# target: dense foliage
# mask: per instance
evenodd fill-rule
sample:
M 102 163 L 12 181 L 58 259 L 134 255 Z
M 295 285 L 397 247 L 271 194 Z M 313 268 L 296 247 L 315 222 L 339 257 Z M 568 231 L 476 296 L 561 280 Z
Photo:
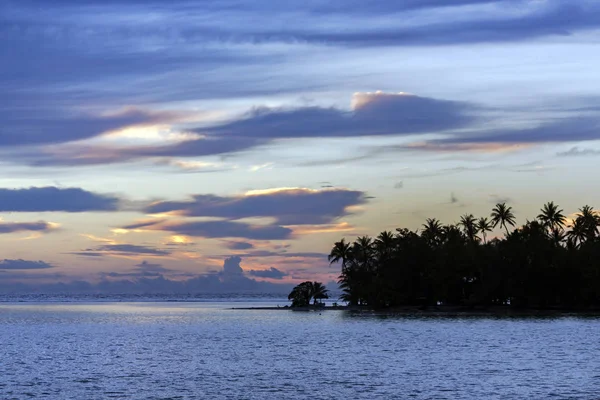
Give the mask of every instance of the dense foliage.
M 396 233 L 383 232 L 376 238 L 360 237 L 352 244 L 343 239 L 335 244 L 329 256 L 329 262 L 341 264 L 340 286 L 343 291 L 342 299 L 352 305 L 366 305 L 377 308 L 412 305 L 463 305 L 480 306 L 503 305 L 528 308 L 583 308 L 600 306 L 600 216 L 590 206 L 583 206 L 572 220 L 568 220 L 559 207 L 552 202 L 545 204 L 537 218 L 516 229 L 512 208 L 503 203 L 495 206 L 489 218 L 476 218 L 472 215 L 464 215 L 457 224 L 443 225 L 436 219 L 427 219 L 421 230 L 415 232 L 405 229 L 397 229 Z M 488 234 L 495 227 L 500 227 L 505 233 L 505 237 L 488 240 Z
M 312 299 L 315 305 L 319 304 L 320 300 L 329 298 L 328 295 L 328 291 L 324 285 L 320 282 L 316 282 L 306 281 L 294 287 L 287 299 L 292 301 L 292 307 L 302 307 L 309 306 Z

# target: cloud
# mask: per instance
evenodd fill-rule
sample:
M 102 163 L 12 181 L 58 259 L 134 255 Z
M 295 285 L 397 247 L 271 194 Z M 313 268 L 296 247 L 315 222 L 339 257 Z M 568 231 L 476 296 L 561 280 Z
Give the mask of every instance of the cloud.
M 0 222 L 0 234 L 14 233 L 19 232 L 27 231 L 40 232 L 50 232 L 57 229 L 57 225 L 43 221 L 36 222 L 16 222 L 12 223 L 8 222 Z
M 52 152 L 31 152 L 19 155 L 19 160 L 34 166 L 87 165 L 119 163 L 147 158 L 195 157 L 226 154 L 244 151 L 282 139 L 381 136 L 433 133 L 449 131 L 467 126 L 476 120 L 474 114 L 478 107 L 467 103 L 429 98 L 403 93 L 355 93 L 351 110 L 313 106 L 309 107 L 276 108 L 260 107 L 254 109 L 239 119 L 228 123 L 194 129 L 202 137 L 168 145 L 124 146 L 71 145 Z
M 139 245 L 125 244 L 108 244 L 97 247 L 97 250 L 103 251 L 120 253 L 127 254 L 141 254 L 156 255 L 161 256 L 170 254 L 170 251 L 162 250 L 146 246 Z
M 101 211 L 116 211 L 119 207 L 119 198 L 113 196 L 94 193 L 79 188 L 35 187 L 15 189 L 0 188 L 0 212 L 53 212 L 57 211 L 70 212 Z
M 229 137 L 276 138 L 342 137 L 394 135 L 438 132 L 466 126 L 475 120 L 471 114 L 476 108 L 466 103 L 422 97 L 404 93 L 397 94 L 377 92 L 375 93 L 356 93 L 353 98 L 353 109 L 349 111 L 334 108 L 308 107 L 286 109 L 261 107 L 253 110 L 242 119 L 219 126 L 198 129 L 197 132 Z
M 20 259 L 5 259 L 0 262 L 0 270 L 36 270 L 54 268 L 54 266 L 50 264 L 43 261 L 31 261 Z
M 228 242 L 225 242 L 225 247 L 231 250 L 246 250 L 254 248 L 254 244 L 246 242 L 230 241 L 226 241 Z
M 161 256 L 165 256 L 171 254 L 169 251 L 143 245 L 123 244 L 104 244 L 94 248 L 86 249 L 82 251 L 69 253 L 75 255 L 91 257 L 101 257 L 105 255 L 138 255 Z
M 211 195 L 194 195 L 191 201 L 166 201 L 154 203 L 144 210 L 147 214 L 173 213 L 184 216 L 225 218 L 234 220 L 251 217 L 273 217 L 279 225 L 328 224 L 350 213 L 349 207 L 365 204 L 367 201 L 365 192 L 342 189 L 315 190 L 302 188 L 281 188 L 238 196 L 227 197 Z
M 269 268 L 271 269 L 263 270 L 249 270 L 245 272 L 251 276 L 262 278 L 278 279 L 282 279 L 286 276 L 288 276 L 288 274 L 273 267 Z
M 143 51 L 143 43 L 150 43 L 156 48 L 164 49 L 173 65 L 187 64 L 194 55 L 180 51 L 183 44 L 196 45 L 210 63 L 229 61 L 227 55 L 214 51 L 212 46 L 201 47 L 196 44 L 218 43 L 222 45 L 283 43 L 291 46 L 306 43 L 357 47 L 431 45 L 446 45 L 468 43 L 511 42 L 549 36 L 562 36 L 597 27 L 599 8 L 594 0 L 580 0 L 576 2 L 565 0 L 528 1 L 524 0 L 433 0 L 381 1 L 374 5 L 357 0 L 317 2 L 281 2 L 277 5 L 265 0 L 253 2 L 237 2 L 234 7 L 224 2 L 204 2 L 193 4 L 176 1 L 152 9 L 157 17 L 152 19 L 139 17 L 145 10 L 139 5 L 123 2 L 111 2 L 109 6 L 100 2 L 88 2 L 86 7 L 60 7 L 67 33 L 80 33 L 78 44 L 89 44 L 92 39 L 101 51 L 112 46 L 121 51 L 104 61 L 94 54 L 80 58 L 93 72 L 106 71 L 111 72 L 118 67 L 110 67 L 109 61 L 122 63 L 138 68 L 146 65 L 152 72 L 163 71 L 168 64 L 150 51 Z M 102 27 L 106 43 L 100 41 L 100 33 L 81 29 L 74 21 L 87 20 L 92 12 L 95 16 L 95 26 Z M 36 32 L 36 24 L 51 22 L 28 17 L 32 21 L 30 29 Z M 197 25 L 195 15 L 203 15 L 210 23 Z M 129 29 L 120 28 L 118 16 L 127 20 Z M 46 36 L 47 41 L 59 39 L 49 32 Z M 121 49 L 127 46 L 132 49 L 129 55 Z M 50 9 L 50 16 L 59 14 L 56 9 Z M 24 17 L 12 22 L 23 24 Z M 29 8 L 20 12 L 33 14 Z M 90 74 L 82 70 L 77 76 Z M 170 30 L 164 30 L 164 24 L 168 24 Z M 139 55 L 140 61 L 135 60 L 134 55 Z M 203 58 L 195 56 L 198 63 Z M 67 68 L 62 62 L 58 67 Z M 388 22 L 391 15 L 394 23 Z
M 403 181 L 400 181 L 395 184 L 394 185 L 394 189 L 401 189 L 405 186 L 404 185 Z
M 140 263 L 135 265 L 135 267 L 141 270 L 148 272 L 164 272 L 169 271 L 169 270 L 165 268 L 160 264 L 149 262 L 145 260 Z
M 90 257 L 102 257 L 106 255 L 105 253 L 99 252 L 85 251 L 81 251 L 83 252 L 72 252 L 68 254 L 70 254 L 79 256 Z
M 129 272 L 110 272 L 101 274 L 102 277 L 119 278 L 132 278 L 136 279 L 145 278 L 162 278 L 162 273 L 174 272 L 158 264 L 151 263 L 147 261 L 143 261 L 137 265 L 136 263 L 134 270 Z
M 580 148 L 575 146 L 566 151 L 559 152 L 558 151 L 557 156 L 564 157 L 569 157 L 590 156 L 596 156 L 600 155 L 600 150 L 588 148 Z
M 393 147 L 393 151 L 416 151 L 414 150 L 441 152 L 463 152 L 467 151 L 484 152 L 499 152 L 519 150 L 529 146 L 547 143 L 561 143 L 579 141 L 591 141 L 600 139 L 600 117 L 591 117 L 576 116 L 563 118 L 549 122 L 543 123 L 535 127 L 527 128 L 496 129 L 474 132 L 464 132 L 445 138 L 407 144 Z
M 176 221 L 172 222 L 160 221 L 149 221 L 129 225 L 122 228 L 129 230 L 140 229 L 172 232 L 181 235 L 196 237 L 213 238 L 242 238 L 254 240 L 282 240 L 291 238 L 293 232 L 291 228 L 275 225 L 252 225 L 247 223 L 227 221 L 200 221 L 184 222 Z
M 239 278 L 243 277 L 243 270 L 240 265 L 242 259 L 238 256 L 232 256 L 224 259 L 223 269 L 221 273 L 223 277 L 228 278 Z
M 56 112 L 45 112 L 39 109 L 33 115 L 28 112 L 20 112 L 9 107 L 0 111 L 0 116 L 4 127 L 0 132 L 0 147 L 13 147 L 27 145 L 34 145 L 64 143 L 92 138 L 106 132 L 135 125 L 155 123 L 169 119 L 169 114 L 130 109 L 117 114 L 108 116 L 68 115 L 61 115 Z
M 162 145 L 126 146 L 74 145 L 64 146 L 56 150 L 30 151 L 20 154 L 17 161 L 24 162 L 32 166 L 42 167 L 53 166 L 79 166 L 113 164 L 134 161 L 142 159 L 172 157 L 197 157 L 219 155 L 244 151 L 267 143 L 267 140 L 255 138 L 204 137 L 199 139 L 193 139 L 174 144 Z
M 459 202 L 458 198 L 456 197 L 454 193 L 451 193 L 450 198 L 450 204 L 455 204 Z

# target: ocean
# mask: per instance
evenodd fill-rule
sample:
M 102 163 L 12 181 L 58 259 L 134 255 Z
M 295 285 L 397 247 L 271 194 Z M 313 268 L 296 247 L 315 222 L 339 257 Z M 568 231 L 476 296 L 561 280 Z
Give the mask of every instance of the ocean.
M 17 296 L 0 300 L 0 399 L 367 399 L 600 399 L 600 316 L 559 315 L 542 317 L 504 317 L 489 315 L 384 314 L 368 312 L 335 311 L 243 310 L 233 308 L 286 305 L 287 299 L 274 297 L 195 298 L 181 297 L 121 297 Z

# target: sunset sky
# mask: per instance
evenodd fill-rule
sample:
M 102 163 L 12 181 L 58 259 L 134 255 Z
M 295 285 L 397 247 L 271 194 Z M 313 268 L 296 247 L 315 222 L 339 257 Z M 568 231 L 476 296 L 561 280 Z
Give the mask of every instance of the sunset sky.
M 144 0 L 1 0 L 0 11 L 0 261 L 0 285 L 22 282 L 28 285 L 76 281 L 92 282 L 147 279 L 187 280 L 203 275 L 224 278 L 242 273 L 248 279 L 288 283 L 308 279 L 335 280 L 340 267 L 329 267 L 326 256 L 335 240 L 404 227 L 416 229 L 430 216 L 450 224 L 466 213 L 487 217 L 495 203 L 506 201 L 513 207 L 519 223 L 536 216 L 543 203 L 553 199 L 569 215 L 585 204 L 600 205 L 597 165 L 600 161 L 600 2 L 593 0 L 400 0 L 391 1 L 325 0 L 281 1 L 259 0 L 168 1 Z

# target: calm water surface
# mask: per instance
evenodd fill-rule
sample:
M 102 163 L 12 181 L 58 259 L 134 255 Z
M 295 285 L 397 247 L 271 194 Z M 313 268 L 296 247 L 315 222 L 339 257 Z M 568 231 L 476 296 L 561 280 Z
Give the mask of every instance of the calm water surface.
M 592 317 L 525 318 L 380 316 L 342 311 L 312 312 L 230 310 L 231 306 L 242 307 L 244 303 L 190 302 L 28 303 L 0 303 L 0 399 L 103 399 L 120 398 L 143 399 L 361 399 L 600 399 L 600 319 Z

